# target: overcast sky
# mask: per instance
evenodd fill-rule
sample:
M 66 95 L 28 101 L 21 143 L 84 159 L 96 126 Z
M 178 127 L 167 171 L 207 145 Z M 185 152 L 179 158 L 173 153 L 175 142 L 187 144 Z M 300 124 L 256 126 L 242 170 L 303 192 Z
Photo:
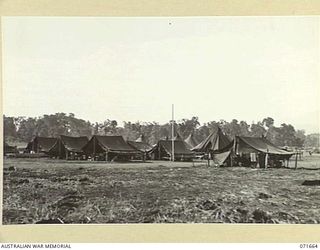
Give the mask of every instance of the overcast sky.
M 37 116 L 59 112 L 74 113 L 77 117 L 92 121 L 102 121 L 106 119 L 116 119 L 121 125 L 123 121 L 156 121 L 162 123 L 168 122 L 171 118 L 171 103 L 175 104 L 175 116 L 176 120 L 198 116 L 201 122 L 224 119 L 228 121 L 234 118 L 248 122 L 257 121 L 269 116 L 275 119 L 276 125 L 283 123 L 291 123 L 297 129 L 305 129 L 307 133 L 319 132 L 319 95 L 320 17 L 250 17 L 142 18 L 38 17 L 2 17 L 3 61 L 3 76 L 4 114 L 10 116 Z

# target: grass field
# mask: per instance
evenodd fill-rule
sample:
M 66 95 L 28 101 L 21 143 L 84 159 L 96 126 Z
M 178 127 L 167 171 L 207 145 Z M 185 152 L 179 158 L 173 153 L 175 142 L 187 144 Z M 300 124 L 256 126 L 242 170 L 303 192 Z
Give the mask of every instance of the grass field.
M 301 184 L 306 180 L 320 180 L 320 155 L 304 156 L 303 161 L 298 161 L 298 169 L 256 169 L 240 167 L 226 168 L 207 167 L 205 162 L 188 163 L 178 162 L 115 163 L 93 162 L 69 162 L 60 160 L 38 159 L 4 159 L 3 206 L 3 224 L 14 224 L 44 222 L 62 221 L 66 223 L 320 223 L 320 186 L 306 186 Z M 15 172 L 8 169 L 12 166 L 16 166 Z M 295 167 L 292 161 L 291 167 Z

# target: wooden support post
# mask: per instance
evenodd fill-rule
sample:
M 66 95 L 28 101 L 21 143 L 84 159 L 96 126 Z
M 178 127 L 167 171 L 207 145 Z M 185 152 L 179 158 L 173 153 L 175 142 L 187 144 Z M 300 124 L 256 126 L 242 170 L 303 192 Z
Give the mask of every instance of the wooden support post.
M 234 141 L 231 152 L 230 159 L 230 166 L 233 167 L 234 165 L 234 158 L 236 154 L 237 140 L 237 136 L 236 138 L 235 136 Z
M 268 163 L 268 149 L 267 152 L 265 156 L 265 169 L 267 169 Z
M 68 160 L 68 150 L 66 148 L 66 154 L 65 152 L 66 160 Z
M 62 158 L 61 155 L 61 142 L 59 139 L 58 144 L 58 158 L 61 159 Z
M 34 153 L 38 153 L 39 149 L 39 145 L 37 141 L 38 140 L 34 140 L 33 145 L 34 143 L 34 151 L 33 149 Z
M 96 141 L 94 136 L 92 142 L 93 140 L 93 161 L 95 161 L 96 149 L 95 141 L 96 143 Z
M 109 152 L 106 152 L 105 161 L 108 161 L 109 160 L 108 153 Z
M 296 153 L 295 162 L 295 169 L 297 169 L 297 163 L 298 157 L 298 153 Z
M 158 145 L 158 160 L 162 159 L 161 158 L 161 149 L 159 143 Z
M 145 162 L 146 158 L 146 152 L 145 150 L 142 156 L 143 160 L 143 162 Z

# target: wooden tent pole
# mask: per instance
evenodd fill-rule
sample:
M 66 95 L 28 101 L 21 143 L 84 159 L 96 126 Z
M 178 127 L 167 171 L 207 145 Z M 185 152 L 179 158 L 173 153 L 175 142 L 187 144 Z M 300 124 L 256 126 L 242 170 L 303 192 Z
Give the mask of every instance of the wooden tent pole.
M 34 152 L 37 153 L 39 152 L 39 145 L 38 140 L 35 139 L 34 142 Z
M 93 161 L 95 161 L 96 148 L 95 141 L 95 137 L 93 137 Z
M 161 152 L 160 143 L 158 143 L 158 160 L 162 159 L 161 158 Z
M 58 144 L 58 149 L 59 159 L 63 158 L 61 156 L 61 142 L 59 139 Z
M 32 150 L 35 154 L 35 138 L 32 142 Z
M 232 168 L 234 164 L 234 158 L 236 154 L 236 148 L 237 138 L 235 135 L 234 140 L 234 141 L 233 145 L 230 159 L 230 164 Z
M 267 148 L 267 152 L 265 156 L 265 169 L 267 169 L 268 161 L 268 152 L 269 152 Z

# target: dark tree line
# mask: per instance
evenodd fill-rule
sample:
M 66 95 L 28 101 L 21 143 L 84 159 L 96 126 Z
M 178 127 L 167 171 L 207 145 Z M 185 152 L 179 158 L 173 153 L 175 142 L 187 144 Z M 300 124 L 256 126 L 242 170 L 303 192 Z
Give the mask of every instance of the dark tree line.
M 35 118 L 29 117 L 10 117 L 4 116 L 4 137 L 6 141 L 15 142 L 28 142 L 35 136 L 55 137 L 59 135 L 66 135 L 75 136 L 84 135 L 89 137 L 94 134 L 101 135 L 121 135 L 128 140 L 136 140 L 142 133 L 150 144 L 155 144 L 159 139 L 170 138 L 171 134 L 171 123 L 161 124 L 154 122 L 123 122 L 123 126 L 120 126 L 116 120 L 108 119 L 101 123 L 93 123 L 82 119 L 76 118 L 74 114 L 56 113 Z M 303 146 L 314 147 L 318 147 L 318 134 L 305 135 L 305 130 L 296 130 L 292 125 L 284 123 L 279 127 L 274 126 L 274 119 L 268 117 L 256 123 L 249 124 L 245 121 L 239 121 L 235 119 L 229 122 L 224 120 L 216 121 L 212 121 L 201 124 L 197 116 L 190 119 L 183 119 L 175 122 L 175 130 L 185 139 L 191 132 L 199 143 L 219 126 L 231 138 L 237 135 L 248 136 L 266 136 L 270 141 L 279 146 L 292 146 L 299 147 Z

